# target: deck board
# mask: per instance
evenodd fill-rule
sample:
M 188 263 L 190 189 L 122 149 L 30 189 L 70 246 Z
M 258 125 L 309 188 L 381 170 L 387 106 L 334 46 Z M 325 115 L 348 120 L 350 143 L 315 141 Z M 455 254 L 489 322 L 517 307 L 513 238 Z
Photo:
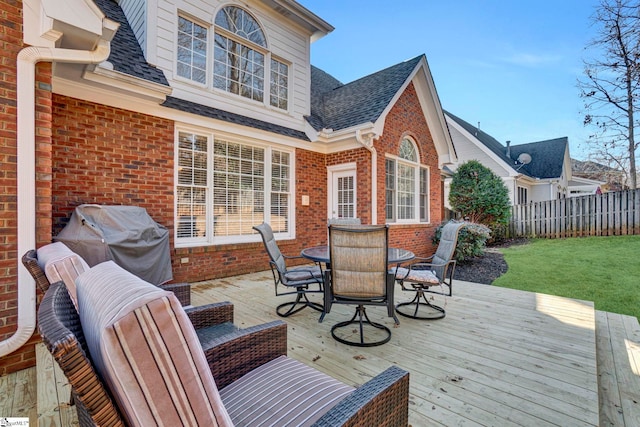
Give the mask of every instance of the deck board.
M 636 318 L 613 313 L 598 312 L 598 355 L 598 373 L 601 381 L 600 396 L 601 426 L 621 425 L 634 426 L 640 425 L 640 326 Z
M 330 326 L 352 315 L 352 306 L 335 306 L 323 323 L 318 323 L 318 312 L 307 310 L 288 318 L 288 355 L 351 385 L 361 384 L 394 363 L 411 372 L 410 399 L 410 425 L 415 426 L 486 425 L 519 426 L 571 425 L 640 426 L 640 329 L 637 318 L 595 311 L 593 303 L 456 281 L 453 298 L 436 297 L 436 302 L 446 304 L 447 317 L 437 321 L 420 321 L 400 317 L 401 325 L 396 328 L 380 307 L 367 310 L 372 319 L 392 327 L 392 340 L 383 346 L 368 349 L 345 346 L 334 341 L 330 335 Z M 69 391 L 66 379 L 44 347 L 37 347 L 38 411 L 35 402 L 36 368 L 0 377 L 0 411 L 1 415 L 40 417 L 38 425 L 77 425 L 76 410 L 68 405 Z M 195 306 L 226 299 L 234 303 L 236 324 L 245 327 L 276 319 L 274 307 L 290 297 L 275 297 L 270 272 L 259 273 L 204 282 L 192 286 L 192 301 Z M 410 295 L 398 291 L 396 301 L 406 300 Z M 320 301 L 320 294 L 311 298 Z
M 444 425 L 552 425 L 593 426 L 599 423 L 594 311 L 592 303 L 456 281 L 454 297 L 446 299 L 447 318 L 436 321 L 421 321 L 400 317 L 401 324 L 397 329 L 381 308 L 368 309 L 371 318 L 392 328 L 392 340 L 383 346 L 371 348 L 353 348 L 336 343 L 330 336 L 330 325 L 351 316 L 353 307 L 335 305 L 322 324 L 318 323 L 318 313 L 307 310 L 288 318 L 289 355 L 352 385 L 359 384 L 394 363 L 411 372 L 410 423 L 424 426 L 426 422 Z M 193 305 L 228 299 L 235 304 L 236 322 L 250 325 L 276 318 L 273 307 L 290 297 L 274 297 L 271 275 L 265 272 L 197 284 L 192 289 Z M 406 300 L 410 295 L 398 291 L 396 301 Z M 445 303 L 444 297 L 436 296 L 436 302 Z

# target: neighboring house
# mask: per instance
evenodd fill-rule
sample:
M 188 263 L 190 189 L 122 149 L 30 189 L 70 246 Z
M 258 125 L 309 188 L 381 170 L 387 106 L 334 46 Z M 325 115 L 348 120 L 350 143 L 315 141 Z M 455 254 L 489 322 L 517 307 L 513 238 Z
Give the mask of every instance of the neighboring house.
M 568 141 L 566 137 L 511 146 L 508 140 L 505 146 L 479 128 L 446 111 L 446 118 L 458 157 L 458 163 L 448 167 L 453 173 L 462 164 L 471 160 L 477 160 L 502 178 L 509 191 L 510 199 L 513 205 L 567 197 L 570 193 L 569 184 L 572 178 Z M 450 176 L 445 183 L 445 204 L 449 208 L 448 200 Z
M 431 236 L 442 219 L 442 168 L 458 160 L 425 57 L 420 56 L 345 85 L 310 64 L 311 42 L 334 30 L 329 24 L 292 0 L 199 1 L 193 0 L 23 0 L 25 4 L 2 2 L 4 44 L 1 101 L 0 171 L 4 193 L 0 212 L 3 228 L 0 262 L 3 266 L 0 356 L 0 374 L 33 365 L 34 285 L 19 259 L 27 250 L 44 245 L 63 228 L 75 207 L 83 203 L 137 205 L 145 208 L 152 217 L 170 230 L 172 264 L 175 281 L 194 281 L 268 269 L 268 261 L 261 241 L 251 227 L 264 221 L 271 222 L 283 253 L 296 256 L 302 248 L 326 243 L 328 217 L 360 217 L 363 223 L 390 224 L 390 242 L 424 256 L 433 252 Z
M 591 193 L 592 186 L 597 185 L 601 192 L 620 191 L 626 189 L 626 177 L 623 171 L 592 161 L 582 161 L 571 159 L 573 180 L 577 180 L 576 187 L 582 183 L 587 186 L 591 185 L 591 187 L 586 187 L 587 193 Z M 573 186 L 571 186 L 573 192 Z

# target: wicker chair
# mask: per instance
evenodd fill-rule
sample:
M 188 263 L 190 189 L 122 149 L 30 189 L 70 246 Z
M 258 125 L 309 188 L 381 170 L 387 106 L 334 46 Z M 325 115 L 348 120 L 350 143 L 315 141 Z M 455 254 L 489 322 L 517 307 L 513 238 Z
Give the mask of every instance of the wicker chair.
M 323 293 L 323 273 L 320 266 L 307 266 L 288 268 L 286 264 L 286 260 L 302 259 L 302 256 L 286 256 L 281 253 L 270 225 L 266 223 L 262 223 L 261 225 L 252 227 L 261 235 L 267 253 L 270 259 L 269 264 L 273 275 L 275 286 L 275 292 L 277 296 L 296 294 L 296 300 L 280 304 L 276 309 L 276 313 L 282 317 L 287 317 L 298 312 L 307 307 L 319 311 L 323 311 L 323 306 L 308 299 L 307 293 Z M 317 289 L 310 289 L 310 286 L 317 286 Z M 286 290 L 279 290 L 282 285 Z
M 365 305 L 386 306 L 388 316 L 393 318 L 396 325 L 400 324 L 394 313 L 393 301 L 394 297 L 394 275 L 388 271 L 388 226 L 343 226 L 329 225 L 330 261 L 331 268 L 326 271 L 325 276 L 326 289 L 324 303 L 325 309 L 319 321 L 324 319 L 325 314 L 329 313 L 333 304 L 348 304 L 357 306 L 355 314 L 350 320 L 337 323 L 331 330 L 332 335 L 337 341 L 350 345 L 365 347 L 384 344 L 390 340 L 391 332 L 388 327 L 370 320 L 365 310 Z M 347 337 L 345 331 L 353 331 L 352 324 L 358 324 L 358 340 Z M 365 328 L 382 337 L 374 339 L 366 338 Z
M 129 424 L 112 395 L 113 390 L 106 386 L 92 361 L 79 317 L 62 281 L 50 285 L 39 308 L 38 317 L 40 332 L 47 347 L 57 361 L 72 386 L 72 395 L 77 409 L 80 426 L 123 426 Z M 409 373 L 392 366 L 382 373 L 346 395 L 315 422 L 313 426 L 408 426 Z M 220 335 L 214 347 L 207 350 L 207 359 L 216 384 L 221 390 L 224 405 L 233 407 L 233 402 L 226 402 L 224 396 L 226 390 L 247 373 L 254 373 L 271 361 L 287 359 L 286 324 L 278 320 L 270 326 L 250 328 L 239 333 Z M 251 405 L 260 404 L 260 400 L 252 400 Z M 246 425 L 234 420 L 236 426 Z M 235 414 L 229 410 L 232 419 Z M 246 381 L 244 377 L 238 383 Z
M 452 295 L 453 276 L 456 264 L 454 257 L 459 231 L 466 224 L 463 222 L 451 221 L 442 228 L 440 241 L 435 254 L 430 257 L 424 258 L 416 257 L 410 266 L 394 269 L 396 276 L 396 281 L 400 284 L 403 291 L 416 292 L 413 300 L 397 304 L 396 311 L 403 316 L 417 319 L 432 320 L 444 318 L 446 314 L 444 307 L 433 304 L 427 299 L 427 294 L 436 294 L 448 296 Z M 422 312 L 419 311 L 422 306 Z
M 37 250 L 29 250 L 23 255 L 22 260 L 23 264 L 35 280 L 37 286 L 41 291 L 44 294 L 51 284 L 38 261 Z M 187 306 L 191 305 L 190 285 L 187 283 L 175 283 L 173 284 L 167 284 L 157 285 L 162 289 L 167 290 L 174 293 L 183 306 Z M 76 269 L 78 273 L 84 271 L 84 267 L 80 266 Z M 64 245 L 62 242 L 51 243 L 51 246 Z

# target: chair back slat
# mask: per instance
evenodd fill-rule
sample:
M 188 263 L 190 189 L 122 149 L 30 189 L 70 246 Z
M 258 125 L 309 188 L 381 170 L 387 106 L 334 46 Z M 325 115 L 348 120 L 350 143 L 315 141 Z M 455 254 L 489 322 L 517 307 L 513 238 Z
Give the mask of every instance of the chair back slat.
M 462 222 L 457 222 L 451 221 L 442 228 L 440 241 L 433 259 L 433 264 L 440 264 L 433 266 L 433 270 L 440 281 L 444 280 L 445 268 L 441 265 L 445 264 L 453 258 L 457 243 L 459 231 L 465 224 Z
M 330 255 L 333 293 L 337 296 L 360 298 L 382 297 L 386 295 L 386 282 L 388 259 L 388 232 L 386 226 L 338 226 L 330 225 Z
M 281 252 L 278 246 L 274 235 L 272 229 L 269 224 L 265 223 L 261 224 L 252 228 L 259 232 L 261 236 L 266 250 L 271 260 L 276 266 L 276 267 L 281 274 L 284 274 L 286 271 L 286 266 L 284 257 Z

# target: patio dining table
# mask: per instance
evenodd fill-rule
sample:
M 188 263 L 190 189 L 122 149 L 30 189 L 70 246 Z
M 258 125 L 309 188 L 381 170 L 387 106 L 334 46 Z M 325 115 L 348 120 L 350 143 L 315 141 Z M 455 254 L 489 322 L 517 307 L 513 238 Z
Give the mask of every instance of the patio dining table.
M 302 256 L 314 262 L 329 264 L 330 262 L 329 245 L 320 245 L 306 248 L 301 251 Z M 415 258 L 414 253 L 408 250 L 397 248 L 388 248 L 388 260 L 389 264 L 400 264 L 411 260 Z

